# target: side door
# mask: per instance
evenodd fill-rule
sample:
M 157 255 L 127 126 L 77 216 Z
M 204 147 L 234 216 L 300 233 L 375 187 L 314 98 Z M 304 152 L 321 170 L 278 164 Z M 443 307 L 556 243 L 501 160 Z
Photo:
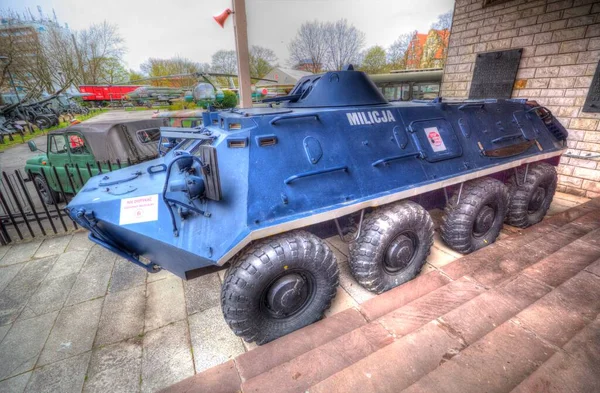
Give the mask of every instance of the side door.
M 50 166 L 55 168 L 56 172 L 51 168 L 47 167 L 44 169 L 50 186 L 53 191 L 60 192 L 59 181 L 62 186 L 65 193 L 72 193 L 73 191 L 70 186 L 65 169 L 65 164 L 69 163 L 70 159 L 66 138 L 65 134 L 60 134 L 50 134 L 48 137 L 48 150 L 47 155 Z
M 70 158 L 70 162 L 68 164 L 68 172 L 76 192 L 80 190 L 90 177 L 90 174 L 87 168 L 87 163 L 91 166 L 93 176 L 98 173 L 95 163 L 93 153 L 88 146 L 87 142 L 81 133 L 74 131 L 66 133 Z

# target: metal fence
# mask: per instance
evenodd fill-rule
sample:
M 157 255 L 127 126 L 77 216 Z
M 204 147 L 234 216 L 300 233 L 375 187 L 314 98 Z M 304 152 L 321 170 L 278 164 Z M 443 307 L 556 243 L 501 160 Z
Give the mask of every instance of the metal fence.
M 85 179 L 97 174 L 110 172 L 121 168 L 121 163 L 112 164 L 108 163 L 102 164 L 98 162 L 97 165 L 83 167 L 75 166 L 70 168 L 65 164 L 66 180 L 58 176 L 57 168 L 52 166 L 45 166 L 40 174 L 46 183 L 50 184 L 49 180 L 50 176 L 58 187 L 57 194 L 49 193 L 53 203 L 45 203 L 42 192 L 33 181 L 35 174 L 30 172 L 25 173 L 19 170 L 9 173 L 2 171 L 0 182 L 0 245 L 6 245 L 15 241 L 24 240 L 69 232 L 78 229 L 78 225 L 65 213 L 64 208 L 75 194 L 64 190 L 72 190 L 79 191 L 85 183 Z

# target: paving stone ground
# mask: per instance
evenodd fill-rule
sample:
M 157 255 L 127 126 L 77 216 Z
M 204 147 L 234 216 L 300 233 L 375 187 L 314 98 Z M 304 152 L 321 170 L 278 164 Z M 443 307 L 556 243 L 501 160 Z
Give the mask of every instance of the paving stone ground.
M 165 271 L 148 275 L 144 270 L 89 242 L 86 232 L 79 232 L 66 236 L 45 238 L 0 248 L 0 392 L 154 392 L 222 363 L 226 373 L 230 360 L 243 353 L 257 348 L 233 335 L 222 318 L 219 301 L 220 286 L 225 272 L 219 272 L 185 282 Z M 347 246 L 335 236 L 326 240 L 337 256 L 341 274 L 339 291 L 326 319 L 361 304 L 375 296 L 358 285 L 349 272 Z M 422 274 L 440 269 L 461 256 L 444 245 L 437 234 L 432 251 Z M 558 193 L 548 214 L 553 215 L 582 203 L 588 199 Z M 465 296 L 479 291 L 466 283 L 461 293 Z M 377 335 L 367 326 L 363 330 L 368 341 Z M 515 228 L 504 227 L 502 237 L 507 237 Z M 548 332 L 548 339 L 552 341 L 558 332 Z M 440 211 L 432 211 L 435 220 L 440 217 Z

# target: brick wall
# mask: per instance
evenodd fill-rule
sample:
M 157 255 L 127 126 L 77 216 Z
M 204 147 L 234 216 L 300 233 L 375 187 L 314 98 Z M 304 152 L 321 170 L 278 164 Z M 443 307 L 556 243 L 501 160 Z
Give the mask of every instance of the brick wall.
M 524 48 L 512 96 L 516 98 L 527 98 L 535 100 L 552 111 L 569 131 L 568 152 L 576 154 L 600 154 L 600 113 L 583 113 L 582 109 L 596 68 L 600 59 L 600 0 L 541 0 L 535 1 L 517 0 L 483 8 L 483 0 L 456 0 L 454 17 L 442 87 L 442 96 L 446 98 L 467 98 L 477 53 L 515 48 Z M 600 197 L 600 162 L 593 160 L 562 157 L 559 169 L 559 190 L 590 197 Z

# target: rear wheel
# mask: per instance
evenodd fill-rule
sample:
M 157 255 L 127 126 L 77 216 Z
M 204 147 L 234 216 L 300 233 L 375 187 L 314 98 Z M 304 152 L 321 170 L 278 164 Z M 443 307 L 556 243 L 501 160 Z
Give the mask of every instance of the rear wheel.
M 434 225 L 428 212 L 418 204 L 410 201 L 403 201 L 376 210 L 369 214 L 365 219 L 359 238 L 350 245 L 350 265 L 353 276 L 364 287 L 370 291 L 380 293 L 388 290 L 412 279 L 419 273 L 429 254 L 433 241 Z
M 324 312 L 330 305 L 335 296 L 338 284 L 338 269 L 335 256 L 323 241 L 310 233 L 302 231 L 295 231 L 262 240 L 250 246 L 236 257 L 226 275 L 221 294 L 221 302 L 224 318 L 234 333 L 248 342 L 256 341 L 259 345 L 266 343 L 310 324 L 322 318 Z
M 60 200 L 60 194 L 52 190 L 47 183 L 44 178 L 40 175 L 35 175 L 33 181 L 34 185 L 39 191 L 42 197 L 43 202 L 48 205 L 54 205 L 55 201 L 58 203 Z
M 34 120 L 34 124 L 41 130 L 51 127 L 53 125 L 53 121 L 50 117 L 43 115 L 37 115 Z
M 511 177 L 508 184 L 511 199 L 508 212 L 506 219 L 507 224 L 522 228 L 528 227 L 541 221 L 549 208 L 556 190 L 557 182 L 557 173 L 555 167 L 546 163 L 537 163 L 529 166 L 527 170 L 527 176 L 525 176 L 525 168 L 518 169 L 516 174 Z
M 481 178 L 463 184 L 462 192 L 457 191 L 446 206 L 440 229 L 442 240 L 456 251 L 465 254 L 470 253 L 494 242 L 499 234 L 508 208 L 508 189 L 502 182 L 491 178 Z M 460 200 L 457 199 L 460 192 Z

